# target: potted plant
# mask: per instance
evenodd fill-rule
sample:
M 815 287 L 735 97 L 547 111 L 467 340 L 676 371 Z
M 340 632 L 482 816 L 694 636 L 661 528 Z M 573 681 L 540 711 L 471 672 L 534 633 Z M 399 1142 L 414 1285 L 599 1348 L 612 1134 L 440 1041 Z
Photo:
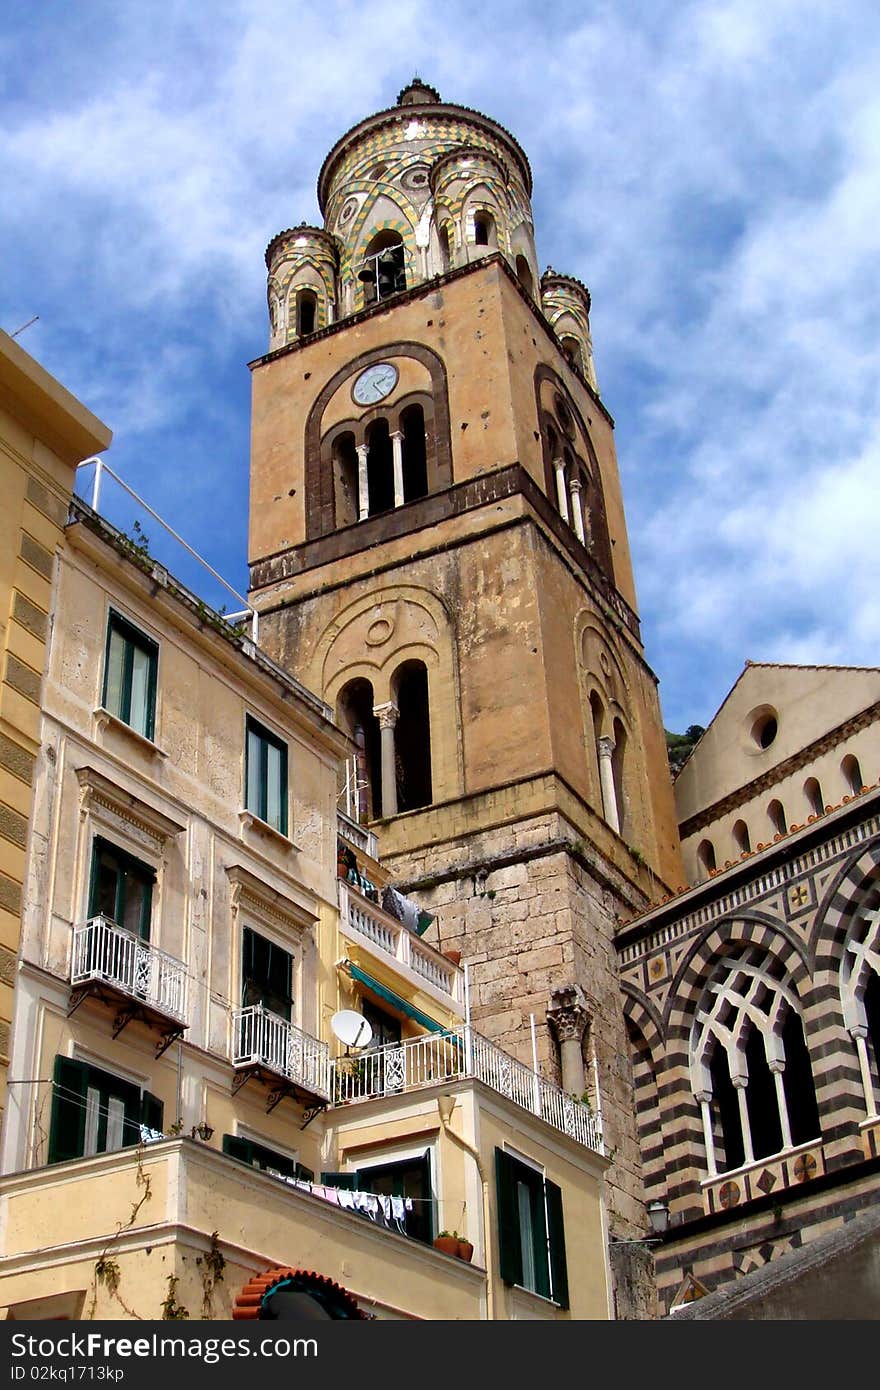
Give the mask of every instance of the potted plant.
M 474 1251 L 474 1247 L 472 1243 L 463 1236 L 458 1235 L 458 1246 L 457 1253 L 459 1258 L 467 1262 L 471 1262 Z
M 459 1239 L 457 1233 L 451 1233 L 448 1231 L 441 1231 L 434 1239 L 433 1244 L 435 1249 L 452 1256 L 458 1256 Z

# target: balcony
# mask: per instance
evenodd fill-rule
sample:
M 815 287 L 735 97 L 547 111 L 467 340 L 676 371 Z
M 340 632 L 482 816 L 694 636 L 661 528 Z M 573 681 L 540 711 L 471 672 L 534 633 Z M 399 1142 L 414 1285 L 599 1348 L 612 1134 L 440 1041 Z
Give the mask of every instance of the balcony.
M 590 1108 L 547 1081 L 465 1025 L 443 1033 L 433 1033 L 363 1052 L 357 1057 L 339 1057 L 330 1062 L 335 1103 L 347 1104 L 400 1094 L 443 1083 L 474 1078 L 597 1154 L 604 1154 L 601 1126 Z
M 345 881 L 339 879 L 340 930 L 369 943 L 378 958 L 393 963 L 415 986 L 422 989 L 459 1016 L 464 1012 L 464 972 L 395 918 L 364 897 Z
M 329 1045 L 296 1028 L 289 1021 L 257 1004 L 235 1010 L 233 1017 L 233 1063 L 239 1073 L 233 1088 L 234 1094 L 253 1073 L 268 1073 L 268 1080 L 278 1080 L 270 1096 L 269 1109 L 273 1108 L 287 1093 L 298 1093 L 306 1098 L 327 1102 L 331 1096 Z
M 186 990 L 186 969 L 184 963 L 102 916 L 97 916 L 74 928 L 70 984 L 74 987 L 68 1013 L 72 1014 L 87 995 L 94 994 L 108 1002 L 120 1003 L 114 1026 L 114 1038 L 135 1017 L 163 1031 L 163 1038 L 157 1056 L 181 1034 L 187 1025 L 185 1008 Z

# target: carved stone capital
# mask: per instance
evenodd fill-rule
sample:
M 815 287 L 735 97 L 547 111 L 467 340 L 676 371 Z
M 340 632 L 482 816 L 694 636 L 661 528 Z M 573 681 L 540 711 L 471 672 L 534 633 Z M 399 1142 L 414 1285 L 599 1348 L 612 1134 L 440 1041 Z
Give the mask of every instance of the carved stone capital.
M 612 758 L 615 746 L 615 742 L 613 738 L 607 735 L 603 735 L 597 741 L 599 756 L 608 759 Z
M 583 992 L 576 983 L 555 988 L 551 992 L 551 1001 L 546 1016 L 560 1044 L 569 1041 L 581 1042 L 590 1019 L 590 1015 Z
M 399 710 L 394 702 L 389 701 L 374 706 L 374 714 L 378 720 L 381 729 L 395 727 L 399 716 Z

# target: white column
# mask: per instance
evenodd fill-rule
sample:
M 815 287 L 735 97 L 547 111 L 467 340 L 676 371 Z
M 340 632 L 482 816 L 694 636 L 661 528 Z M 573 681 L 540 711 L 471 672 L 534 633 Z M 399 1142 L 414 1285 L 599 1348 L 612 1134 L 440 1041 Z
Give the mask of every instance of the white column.
M 603 736 L 598 739 L 597 747 L 604 816 L 606 821 L 616 833 L 620 833 L 612 759 L 615 744 L 611 737 Z
M 380 724 L 382 786 L 382 799 L 381 814 L 384 819 L 397 814 L 396 766 L 394 732 L 399 713 L 398 707 L 391 701 L 374 706 L 374 713 Z
M 560 512 L 566 522 L 569 521 L 568 499 L 565 482 L 564 460 L 560 459 L 556 459 L 554 463 L 557 491 L 558 504 Z
M 850 1034 L 856 1046 L 865 1100 L 867 1116 L 873 1119 L 877 1114 L 877 1108 L 867 1046 L 867 1027 L 857 1024 L 849 1029 Z
M 574 530 L 581 544 L 585 544 L 585 536 L 581 498 L 582 484 L 580 478 L 576 476 L 570 482 L 571 507 Z
M 356 446 L 358 458 L 358 500 L 359 520 L 365 519 L 369 513 L 368 466 L 368 447 L 365 443 Z
M 746 1091 L 747 1083 L 747 1076 L 733 1076 L 732 1083 L 737 1092 L 744 1151 L 744 1163 L 748 1165 L 754 1162 L 754 1156 L 750 1126 L 747 1107 Z
M 711 1112 L 711 1093 L 696 1093 L 695 1098 L 700 1104 L 707 1163 L 708 1176 L 713 1179 L 717 1174 L 717 1164 L 715 1151 Z
M 779 1114 L 782 1136 L 782 1148 L 787 1149 L 793 1146 L 783 1082 L 784 1062 L 774 1060 L 769 1063 L 770 1070 L 774 1077 L 777 1105 Z
M 403 459 L 403 436 L 401 430 L 391 432 L 390 437 L 392 445 L 393 463 L 394 503 L 395 508 L 402 506 L 404 502 Z

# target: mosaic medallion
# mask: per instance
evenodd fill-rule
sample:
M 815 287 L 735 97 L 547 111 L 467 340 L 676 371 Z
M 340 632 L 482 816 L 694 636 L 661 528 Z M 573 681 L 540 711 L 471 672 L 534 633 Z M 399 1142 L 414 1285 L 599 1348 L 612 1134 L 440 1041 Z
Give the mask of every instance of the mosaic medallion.
M 813 1177 L 817 1169 L 817 1162 L 813 1155 L 808 1153 L 798 1157 L 793 1166 L 794 1176 L 798 1182 L 803 1182 L 808 1180 Z
M 741 1196 L 741 1191 L 739 1186 L 736 1182 L 728 1181 L 723 1184 L 719 1190 L 718 1195 L 719 1201 L 722 1208 L 727 1209 L 738 1204 Z

